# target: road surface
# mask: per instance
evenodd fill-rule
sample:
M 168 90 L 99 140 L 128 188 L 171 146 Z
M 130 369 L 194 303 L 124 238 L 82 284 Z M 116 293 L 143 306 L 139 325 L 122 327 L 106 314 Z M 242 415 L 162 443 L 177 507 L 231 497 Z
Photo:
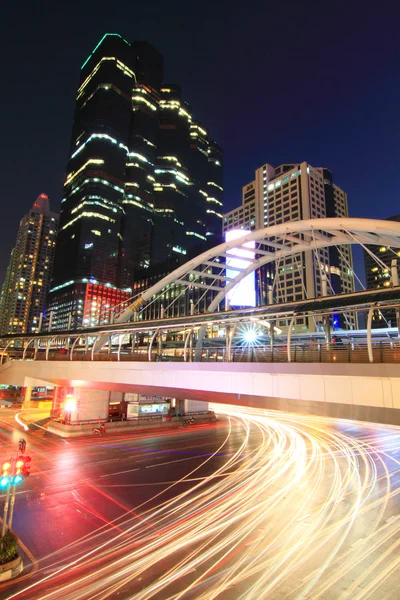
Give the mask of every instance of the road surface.
M 0 414 L 0 434 L 2 458 L 7 459 L 19 436 L 27 439 L 33 474 L 20 485 L 13 525 L 29 555 L 23 555 L 26 568 L 23 577 L 0 588 L 0 598 L 37 600 L 164 599 L 228 600 L 245 599 L 400 600 L 398 580 L 400 561 L 400 428 L 234 407 L 213 407 L 223 416 L 218 423 L 142 433 L 62 440 L 41 430 L 24 434 L 16 423 Z

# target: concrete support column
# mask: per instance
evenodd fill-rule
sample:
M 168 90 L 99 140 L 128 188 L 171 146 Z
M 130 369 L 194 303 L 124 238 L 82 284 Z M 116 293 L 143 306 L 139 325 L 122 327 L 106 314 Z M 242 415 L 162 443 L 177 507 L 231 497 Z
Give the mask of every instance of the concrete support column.
M 58 418 L 62 414 L 62 410 L 61 405 L 64 401 L 65 395 L 65 388 L 61 386 L 54 387 L 53 398 L 52 406 L 50 414 L 51 418 Z
M 75 408 L 68 412 L 68 422 L 73 423 L 89 421 L 108 421 L 109 410 L 110 392 L 105 390 L 95 390 L 87 388 L 73 388 L 71 397 L 66 399 L 65 406 L 70 398 L 73 401 L 71 405 L 75 404 Z
M 207 402 L 195 400 L 186 399 L 182 402 L 184 402 L 184 413 L 187 414 L 193 412 L 201 412 L 208 411 L 209 407 L 209 403 Z
M 271 325 L 269 333 L 270 333 L 270 347 L 272 352 L 273 352 L 275 337 L 275 327 L 273 322 L 271 322 L 270 325 Z
M 367 345 L 369 362 L 373 364 L 373 359 L 372 338 L 372 323 L 373 315 L 375 308 L 376 307 L 372 306 L 369 309 L 367 317 Z
M 397 287 L 399 284 L 399 277 L 397 265 L 397 259 L 392 259 L 391 264 L 391 273 L 392 283 L 393 287 Z
M 32 386 L 27 386 L 24 388 L 23 407 L 25 409 L 30 408 L 31 397 L 32 393 Z
M 186 401 L 177 399 L 176 402 L 176 413 L 177 415 L 184 414 L 185 410 L 185 402 Z
M 324 316 L 323 317 L 324 330 L 325 334 L 326 346 L 327 350 L 330 350 L 331 344 L 331 336 L 330 319 L 328 315 Z

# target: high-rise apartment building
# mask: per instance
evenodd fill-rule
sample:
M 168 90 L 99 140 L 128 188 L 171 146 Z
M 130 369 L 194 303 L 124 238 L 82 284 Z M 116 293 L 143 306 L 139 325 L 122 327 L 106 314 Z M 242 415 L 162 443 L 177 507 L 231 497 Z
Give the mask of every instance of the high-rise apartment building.
M 182 98 L 179 86 L 163 84 L 163 58 L 148 42 L 129 43 L 117 34 L 106 34 L 82 66 L 80 85 L 77 94 L 70 152 L 61 210 L 54 273 L 49 303 L 54 313 L 53 326 L 63 329 L 70 323 L 79 327 L 88 311 L 85 302 L 87 284 L 117 290 L 129 296 L 132 290 L 136 271 L 186 253 L 201 241 L 205 242 L 220 233 L 222 216 L 222 150 L 209 138 L 205 127 L 193 120 L 191 108 Z M 89 319 L 89 324 L 95 324 L 95 317 Z
M 331 171 L 325 168 L 315 168 L 305 162 L 294 164 L 284 164 L 276 167 L 266 164 L 256 170 L 254 180 L 243 187 L 242 194 L 242 205 L 224 215 L 223 224 L 223 232 L 235 229 L 253 230 L 279 224 L 284 222 L 327 217 L 348 217 L 347 194 L 334 183 Z M 335 247 L 306 252 L 284 258 L 275 265 L 265 267 L 260 279 L 259 302 L 267 303 L 267 286 L 273 286 L 274 301 L 287 302 L 322 296 L 321 272 L 327 275 L 329 293 L 339 294 L 354 291 L 354 280 L 351 247 L 342 245 L 339 249 Z M 347 326 L 354 326 L 354 315 L 347 315 Z
M 400 253 L 393 250 L 386 246 L 378 246 L 367 245 L 363 251 L 367 289 L 373 289 L 393 286 L 392 275 L 392 268 L 396 268 L 399 276 L 400 274 Z M 377 310 L 373 317 L 372 324 L 373 328 L 382 328 L 390 326 L 396 327 L 398 319 L 395 309 L 387 309 L 383 313 Z M 400 221 L 400 215 L 396 215 L 386 220 Z
M 15 247 L 12 251 L 0 297 L 0 334 L 29 333 L 39 331 L 40 315 L 45 309 L 47 296 L 49 289 L 54 256 L 58 223 L 58 214 L 50 212 L 48 196 L 40 193 L 29 212 L 21 219 Z

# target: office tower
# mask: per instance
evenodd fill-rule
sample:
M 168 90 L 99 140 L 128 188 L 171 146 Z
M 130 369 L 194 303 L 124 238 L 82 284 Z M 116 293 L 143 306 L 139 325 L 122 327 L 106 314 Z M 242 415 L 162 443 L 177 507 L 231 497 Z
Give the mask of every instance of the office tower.
M 136 272 L 162 261 L 172 260 L 175 255 L 185 256 L 197 243 L 207 241 L 220 233 L 222 216 L 222 151 L 209 137 L 204 127 L 193 120 L 191 107 L 183 100 L 179 86 L 164 84 L 163 79 L 163 58 L 147 41 L 129 43 L 117 34 L 106 34 L 83 64 L 77 96 L 69 159 L 62 203 L 54 272 L 49 304 L 54 313 L 53 324 L 58 329 L 85 324 L 96 325 L 96 312 L 88 318 L 87 285 L 97 285 L 97 295 L 107 295 L 108 309 L 131 297 Z
M 392 268 L 396 268 L 399 276 L 400 274 L 399 269 L 400 253 L 386 246 L 378 246 L 367 245 L 363 251 L 367 289 L 373 289 L 393 286 L 392 275 Z M 372 328 L 384 328 L 390 326 L 397 327 L 398 317 L 395 309 L 387 309 L 383 313 L 377 310 L 373 315 Z M 400 215 L 396 215 L 386 220 L 400 221 Z
M 327 168 L 315 168 L 305 162 L 294 164 L 284 164 L 276 167 L 266 164 L 256 170 L 254 180 L 243 187 L 242 194 L 242 205 L 224 215 L 223 222 L 223 232 L 235 229 L 244 229 L 253 230 L 285 222 L 328 217 L 348 217 L 347 194 L 334 183 L 332 174 Z M 335 294 L 345 293 L 354 291 L 354 280 L 351 247 L 342 245 L 339 250 L 335 247 L 306 252 L 280 259 L 277 264 L 266 267 L 260 277 L 259 303 L 267 304 L 267 287 L 272 286 L 274 302 L 288 302 L 322 296 L 321 271 L 325 271 L 328 278 L 328 293 Z M 351 327 L 355 324 L 354 315 L 348 314 L 342 326 Z
M 21 220 L 15 246 L 11 253 L 10 260 L 1 293 L 0 302 L 0 334 L 29 333 L 39 331 L 41 313 L 45 310 L 47 294 L 49 290 L 51 274 L 53 264 L 57 230 L 58 226 L 58 215 L 50 211 L 48 197 L 44 194 L 40 194 L 29 211 Z

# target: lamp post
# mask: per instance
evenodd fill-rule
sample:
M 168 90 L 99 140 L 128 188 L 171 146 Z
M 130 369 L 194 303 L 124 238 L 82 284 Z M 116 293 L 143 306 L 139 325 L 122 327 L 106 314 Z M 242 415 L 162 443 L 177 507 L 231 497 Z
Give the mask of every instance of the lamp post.
M 71 424 L 71 413 L 75 411 L 77 407 L 77 404 L 75 398 L 72 394 L 68 394 L 66 397 L 64 405 L 64 412 L 65 414 L 64 419 L 67 424 Z

